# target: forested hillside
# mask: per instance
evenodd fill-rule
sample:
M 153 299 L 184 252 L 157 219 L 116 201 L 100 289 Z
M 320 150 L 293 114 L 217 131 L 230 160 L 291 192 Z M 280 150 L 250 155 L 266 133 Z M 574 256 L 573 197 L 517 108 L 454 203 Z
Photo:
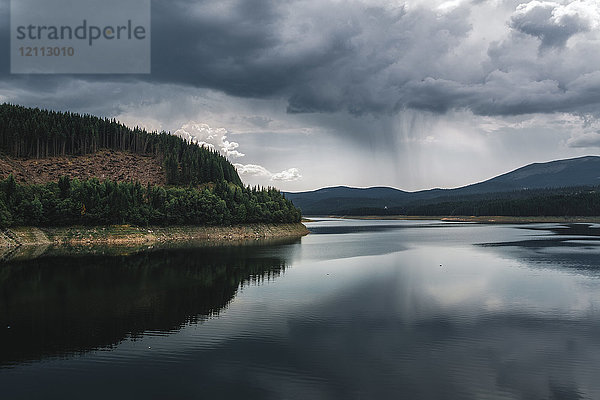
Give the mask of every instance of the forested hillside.
M 56 156 L 93 154 L 101 149 L 108 149 L 132 152 L 138 154 L 151 154 L 159 157 L 165 168 L 167 183 L 178 185 L 198 184 L 223 180 L 241 185 L 242 183 L 235 169 L 224 156 L 215 151 L 189 143 L 178 137 L 165 132 L 150 132 L 137 128 L 131 129 L 115 120 L 103 119 L 89 115 L 83 115 L 28 108 L 16 105 L 2 104 L 0 108 L 0 151 L 7 155 L 20 158 L 43 158 Z
M 573 188 L 525 190 L 510 192 L 493 193 L 482 195 L 448 197 L 441 197 L 425 201 L 414 201 L 403 206 L 387 208 L 369 207 L 364 207 L 342 210 L 340 214 L 360 216 L 372 215 L 455 216 L 513 216 L 517 217 L 536 216 L 600 216 L 600 187 L 580 187 Z
M 34 184 L 20 184 L 12 174 L 0 182 L 0 227 L 23 225 L 40 226 L 118 224 L 158 225 L 189 224 L 219 225 L 256 222 L 279 223 L 300 222 L 301 212 L 275 188 L 250 188 L 243 185 L 234 167 L 219 153 L 191 143 L 165 132 L 151 133 L 141 129 L 131 129 L 115 121 L 90 116 L 41 110 L 3 104 L 0 108 L 0 152 L 14 160 L 40 159 L 38 166 L 50 166 L 57 156 L 70 157 L 102 152 L 102 157 L 118 157 L 110 151 L 132 154 L 151 155 L 163 163 L 167 185 L 154 185 L 149 179 L 144 186 L 139 181 L 118 179 L 112 180 L 97 177 L 80 179 L 63 176 L 56 180 Z M 64 163 L 73 164 L 80 159 L 68 158 Z M 5 162 L 9 167 L 17 164 Z
M 549 190 L 541 190 L 519 198 L 511 198 L 505 195 L 497 198 L 478 199 L 457 201 L 447 201 L 433 204 L 413 205 L 397 211 L 412 215 L 436 215 L 485 216 L 515 216 L 519 217 L 530 216 L 600 216 L 600 191 L 596 188 L 588 188 L 584 190 L 563 191 Z
M 109 181 L 101 182 L 96 178 L 84 181 L 74 180 L 64 177 L 58 181 L 41 185 L 21 185 L 16 183 L 13 177 L 0 181 L 0 227 L 23 225 L 36 226 L 95 225 L 114 224 L 161 225 L 184 224 L 217 225 L 240 223 L 269 222 L 275 223 L 292 222 L 299 222 L 301 217 L 300 212 L 274 188 L 260 189 L 244 187 L 221 181 L 212 188 L 198 189 L 190 187 L 179 187 L 143 186 L 138 183 L 125 182 L 117 183 Z
M 387 187 L 357 188 L 341 187 L 331 187 L 308 192 L 286 193 L 286 197 L 294 202 L 305 215 L 384 215 L 401 214 L 424 215 L 545 215 L 590 215 L 590 211 L 600 215 L 600 210 L 587 207 L 580 208 L 572 207 L 566 208 L 558 205 L 559 199 L 565 196 L 575 199 L 583 192 L 592 190 L 588 197 L 594 197 L 596 189 L 600 183 L 600 156 L 585 156 L 576 158 L 531 164 L 482 182 L 452 189 L 433 189 L 409 192 Z M 537 208 L 530 206 L 535 204 L 533 197 L 536 201 L 549 202 Z M 580 202 L 575 203 L 584 206 Z

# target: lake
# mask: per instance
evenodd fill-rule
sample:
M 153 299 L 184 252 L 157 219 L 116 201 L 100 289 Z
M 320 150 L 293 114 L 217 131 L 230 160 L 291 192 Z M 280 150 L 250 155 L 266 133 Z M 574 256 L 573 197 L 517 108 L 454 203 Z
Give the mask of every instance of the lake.
M 307 224 L 312 233 L 301 239 L 227 246 L 211 246 L 158 249 L 115 255 L 52 255 L 0 264 L 0 399 L 115 399 L 128 398 L 159 399 L 194 398 L 241 399 L 600 399 L 600 225 L 572 224 L 491 225 L 429 221 L 373 221 L 321 219 Z

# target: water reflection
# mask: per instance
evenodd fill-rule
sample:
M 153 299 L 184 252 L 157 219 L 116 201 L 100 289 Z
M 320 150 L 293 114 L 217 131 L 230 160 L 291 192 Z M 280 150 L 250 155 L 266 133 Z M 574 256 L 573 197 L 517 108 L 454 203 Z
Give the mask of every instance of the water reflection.
M 0 366 L 51 356 L 63 356 L 114 345 L 126 338 L 134 338 L 148 331 L 172 332 L 189 323 L 193 323 L 209 316 L 218 315 L 234 297 L 239 287 L 251 282 L 273 279 L 281 274 L 286 266 L 286 249 L 291 250 L 298 240 L 280 242 L 274 245 L 278 251 L 265 254 L 262 245 L 223 246 L 151 250 L 127 255 L 93 255 L 65 256 L 50 252 L 47 256 L 9 262 L 0 266 Z
M 553 224 L 527 225 L 518 228 L 527 234 L 515 240 L 506 240 L 495 242 L 480 243 L 477 245 L 494 250 L 504 257 L 516 258 L 532 266 L 542 266 L 550 268 L 563 268 L 584 271 L 595 276 L 600 275 L 600 226 L 592 224 L 584 224 L 579 223 L 573 224 L 557 225 Z
M 10 360 L 36 359 L 45 355 L 70 355 L 62 359 L 53 357 L 0 369 L 0 386 L 7 398 L 126 398 L 315 399 L 595 399 L 600 398 L 600 270 L 600 247 L 593 242 L 596 226 L 539 225 L 479 225 L 375 221 L 326 221 L 310 224 L 313 233 L 297 242 L 249 248 L 168 250 L 122 257 L 86 257 L 64 264 L 13 264 L 0 290 L 9 290 L 14 311 L 43 321 L 34 325 L 23 317 L 20 322 L 54 340 L 55 346 L 31 355 L 23 343 Z M 79 329 L 94 337 L 73 345 L 54 339 L 62 334 L 48 335 L 55 323 L 64 331 Z M 102 345 L 113 348 L 77 355 L 73 353 Z M 268 284 L 245 285 L 253 279 L 276 278 Z M 24 342 L 35 342 L 36 334 L 23 332 Z M 136 341 L 122 339 L 140 334 Z M 51 282 L 47 289 L 41 288 L 42 282 Z
M 315 223 L 308 224 L 310 232 L 321 235 L 326 234 L 336 234 L 361 233 L 384 232 L 402 229 L 431 228 L 436 228 L 447 227 L 448 223 L 427 220 L 417 221 L 400 220 L 396 221 L 376 220 L 341 220 L 335 219 L 324 219 L 320 220 Z M 467 223 L 452 223 L 455 227 L 467 225 Z

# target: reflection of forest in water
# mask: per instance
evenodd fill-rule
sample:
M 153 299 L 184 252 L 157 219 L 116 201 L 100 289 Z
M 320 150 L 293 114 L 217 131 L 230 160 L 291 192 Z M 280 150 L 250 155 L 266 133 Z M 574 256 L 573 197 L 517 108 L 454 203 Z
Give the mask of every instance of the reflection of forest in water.
M 279 276 L 284 270 L 297 239 L 265 244 L 260 243 L 231 246 L 161 249 L 127 255 L 111 255 L 46 256 L 27 260 L 13 261 L 0 265 L 0 366 L 52 356 L 63 356 L 114 345 L 129 337 L 136 337 L 149 330 L 167 332 L 176 330 L 185 325 L 219 313 L 234 297 L 239 287 L 252 282 L 259 282 Z

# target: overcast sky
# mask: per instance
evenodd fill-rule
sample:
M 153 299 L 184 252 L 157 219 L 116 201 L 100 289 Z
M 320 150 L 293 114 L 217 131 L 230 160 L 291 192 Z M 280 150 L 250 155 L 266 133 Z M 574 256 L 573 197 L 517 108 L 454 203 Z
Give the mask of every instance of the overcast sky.
M 148 75 L 11 75 L 9 57 L 9 1 L 0 0 L 0 46 L 6 57 L 0 57 L 0 101 L 117 118 L 128 125 L 167 130 L 221 150 L 236 165 L 245 183 L 276 186 L 287 191 L 309 190 L 331 185 L 368 186 L 391 186 L 407 190 L 460 186 L 488 178 L 529 163 L 600 153 L 600 1 L 434 1 L 226 0 L 204 1 L 178 0 L 152 1 L 152 73 Z

